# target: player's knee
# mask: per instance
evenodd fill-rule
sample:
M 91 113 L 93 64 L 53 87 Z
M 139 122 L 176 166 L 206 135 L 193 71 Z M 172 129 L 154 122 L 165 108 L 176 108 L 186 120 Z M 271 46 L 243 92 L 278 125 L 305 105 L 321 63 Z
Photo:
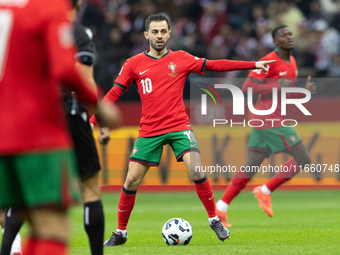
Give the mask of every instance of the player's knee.
M 124 186 L 127 190 L 136 190 L 141 182 L 142 180 L 143 179 L 133 176 L 127 176 Z
M 200 171 L 200 168 L 190 167 L 189 172 L 190 178 L 193 180 L 197 180 L 201 179 L 205 177 L 205 172 Z
M 43 209 L 36 209 L 32 212 L 29 213 L 30 217 L 30 223 L 32 231 L 32 234 L 40 237 L 55 240 L 67 241 L 69 237 L 69 223 L 66 210 L 55 210 L 47 209 L 41 208 Z

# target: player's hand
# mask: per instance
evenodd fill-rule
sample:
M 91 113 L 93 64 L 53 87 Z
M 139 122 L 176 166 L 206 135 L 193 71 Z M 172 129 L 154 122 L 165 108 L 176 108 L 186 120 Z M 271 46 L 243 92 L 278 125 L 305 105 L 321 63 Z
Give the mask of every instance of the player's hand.
M 291 80 L 286 79 L 286 73 L 280 80 L 279 78 L 279 83 L 281 88 L 286 87 L 291 87 L 291 85 L 293 81 Z
M 90 122 L 91 123 L 89 123 L 92 131 L 94 128 L 94 124 Z
M 95 113 L 96 119 L 100 127 L 107 127 L 113 129 L 118 128 L 121 123 L 121 114 L 117 106 L 111 104 L 105 103 L 100 103 L 102 104 L 98 105 Z
M 258 69 L 262 69 L 265 74 L 267 74 L 269 70 L 270 66 L 268 65 L 277 61 L 275 60 L 269 60 L 267 61 L 257 61 L 255 64 L 255 68 Z
M 107 145 L 111 138 L 110 129 L 106 127 L 101 127 L 99 131 L 99 135 L 98 139 L 99 143 L 103 145 Z
M 307 79 L 305 88 L 310 91 L 311 94 L 315 94 L 316 92 L 316 87 L 315 83 L 311 82 L 311 76 L 308 76 Z

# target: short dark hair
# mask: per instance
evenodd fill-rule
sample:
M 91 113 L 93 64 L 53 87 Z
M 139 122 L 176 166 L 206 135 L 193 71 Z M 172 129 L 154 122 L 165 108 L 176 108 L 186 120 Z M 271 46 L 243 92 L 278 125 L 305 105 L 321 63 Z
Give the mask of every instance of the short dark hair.
M 275 39 L 275 37 L 279 29 L 280 30 L 282 28 L 289 27 L 286 25 L 281 25 L 277 27 L 272 30 L 271 35 L 272 33 L 272 38 Z
M 170 23 L 169 18 L 164 15 L 160 14 L 152 14 L 148 16 L 145 22 L 145 31 L 148 31 L 149 27 L 151 22 L 155 22 L 166 21 L 168 25 L 168 29 L 170 30 Z

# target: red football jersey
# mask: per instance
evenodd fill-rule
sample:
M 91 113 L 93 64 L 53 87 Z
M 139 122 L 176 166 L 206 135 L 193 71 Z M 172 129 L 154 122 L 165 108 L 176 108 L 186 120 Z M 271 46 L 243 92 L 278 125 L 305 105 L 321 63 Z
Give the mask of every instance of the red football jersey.
M 260 60 L 276 60 L 276 62 L 270 65 L 270 69 L 266 75 L 261 69 L 251 71 L 248 78 L 256 83 L 256 86 L 269 86 L 265 84 L 275 85 L 279 88 L 278 80 L 286 76 L 286 79 L 292 80 L 292 87 L 295 84 L 297 76 L 297 67 L 295 59 L 293 56 L 290 56 L 290 61 L 288 62 L 284 60 L 279 57 L 276 51 L 272 51 Z M 281 122 L 285 118 L 281 114 L 281 98 L 280 91 L 278 91 L 278 102 L 276 110 L 272 114 L 263 116 L 252 114 L 251 119 L 260 119 L 264 121 L 264 124 L 262 127 L 258 127 L 258 129 L 276 128 L 281 126 Z M 258 110 L 266 110 L 271 108 L 272 104 L 272 94 L 271 90 L 265 93 L 260 93 L 254 108 Z M 271 121 L 265 121 L 267 119 L 277 119 L 281 121 L 273 121 L 273 125 Z
M 142 104 L 142 114 L 140 124 L 139 137 L 145 137 L 154 136 L 172 132 L 191 129 L 189 119 L 186 113 L 183 98 L 183 90 L 188 73 L 194 73 L 203 74 L 205 69 L 206 59 L 193 56 L 184 51 L 175 51 L 168 50 L 163 56 L 157 59 L 148 54 L 146 51 L 135 56 L 127 60 L 123 66 L 114 84 L 121 87 L 125 92 L 133 81 L 137 86 Z
M 47 1 L 43 0 L 18 0 L 14 1 L 0 0 L 0 100 L 1 104 L 0 111 L 1 120 L 0 131 L 0 154 L 4 155 L 51 150 L 71 147 L 71 141 L 69 137 L 60 103 L 59 92 L 59 81 L 66 77 L 68 81 L 74 81 L 73 85 L 67 85 L 72 89 L 82 89 L 83 85 L 75 70 L 74 54 L 73 31 L 66 16 L 70 8 L 68 1 L 62 0 Z M 83 88 L 84 92 L 80 94 L 83 99 L 87 98 L 91 103 L 96 103 L 96 96 Z

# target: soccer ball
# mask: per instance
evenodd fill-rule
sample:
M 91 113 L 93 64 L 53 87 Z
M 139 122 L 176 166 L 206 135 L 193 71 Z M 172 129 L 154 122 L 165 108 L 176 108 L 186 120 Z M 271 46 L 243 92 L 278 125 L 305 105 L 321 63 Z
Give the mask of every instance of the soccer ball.
M 181 218 L 172 218 L 165 223 L 162 230 L 162 236 L 164 240 L 167 245 L 185 245 L 189 244 L 192 238 L 193 233 L 192 228 L 189 223 L 185 220 Z

